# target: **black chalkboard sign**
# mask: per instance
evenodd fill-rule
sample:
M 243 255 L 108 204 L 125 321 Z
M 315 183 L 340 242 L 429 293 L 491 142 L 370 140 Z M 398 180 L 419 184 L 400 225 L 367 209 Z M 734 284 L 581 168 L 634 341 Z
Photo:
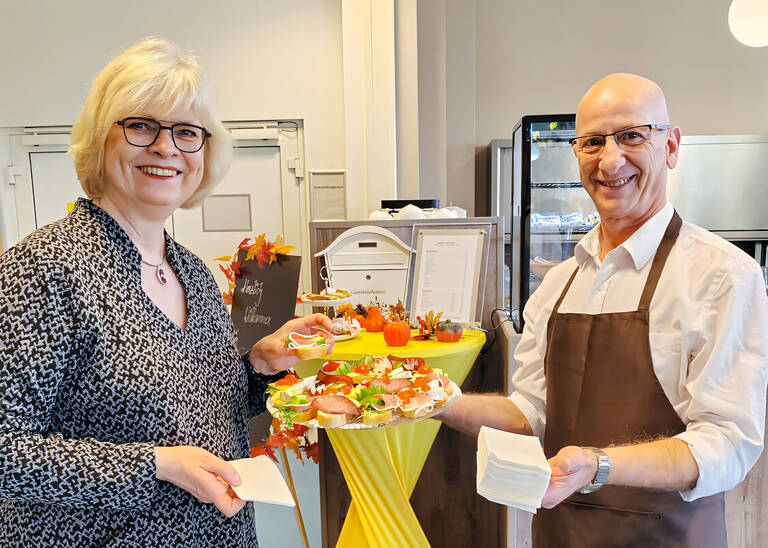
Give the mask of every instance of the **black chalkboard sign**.
M 240 275 L 237 280 L 233 295 L 231 314 L 237 335 L 237 343 L 240 354 L 244 354 L 261 338 L 275 331 L 287 321 L 294 318 L 301 263 L 301 256 L 277 255 L 276 261 L 260 268 L 255 260 L 245 261 L 246 251 L 240 251 Z

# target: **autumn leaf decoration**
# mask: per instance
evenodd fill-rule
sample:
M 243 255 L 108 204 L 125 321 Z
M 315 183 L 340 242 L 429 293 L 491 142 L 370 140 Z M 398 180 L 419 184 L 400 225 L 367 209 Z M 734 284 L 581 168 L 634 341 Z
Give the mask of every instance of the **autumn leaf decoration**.
M 232 256 L 225 256 L 214 259 L 217 263 L 229 282 L 227 291 L 222 294 L 224 300 L 227 305 L 231 305 L 233 294 L 237 279 L 240 275 L 241 262 L 238 257 L 241 250 L 247 251 L 245 260 L 256 260 L 259 268 L 263 268 L 266 264 L 271 264 L 277 260 L 277 255 L 289 253 L 295 247 L 284 244 L 282 235 L 278 235 L 274 242 L 267 240 L 264 233 L 255 238 L 245 238 L 238 246 Z
M 268 456 L 276 462 L 278 462 L 275 450 L 283 447 L 288 451 L 292 451 L 300 462 L 304 465 L 304 459 L 302 454 L 316 463 L 319 463 L 319 446 L 317 442 L 310 442 L 307 435 L 309 428 L 300 424 L 295 424 L 290 428 L 285 428 L 279 419 L 274 418 L 270 430 L 270 434 L 265 444 L 259 445 L 251 448 L 251 458 L 264 454 Z

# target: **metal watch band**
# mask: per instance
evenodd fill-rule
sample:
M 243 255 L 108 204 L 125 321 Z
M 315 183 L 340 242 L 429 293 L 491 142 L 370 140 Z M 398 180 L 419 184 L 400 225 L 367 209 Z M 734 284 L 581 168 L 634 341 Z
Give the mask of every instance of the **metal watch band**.
M 603 486 L 607 480 L 610 470 L 610 460 L 607 454 L 601 449 L 594 447 L 582 447 L 585 449 L 592 451 L 597 458 L 597 469 L 596 474 L 592 482 L 581 489 L 578 493 L 585 494 L 594 492 Z

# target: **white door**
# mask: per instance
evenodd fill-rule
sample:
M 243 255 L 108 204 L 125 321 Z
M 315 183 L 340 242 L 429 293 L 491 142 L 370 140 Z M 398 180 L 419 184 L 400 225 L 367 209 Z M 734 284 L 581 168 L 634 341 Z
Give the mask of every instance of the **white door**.
M 7 247 L 12 246 L 35 230 L 66 216 L 79 197 L 87 197 L 77 178 L 72 156 L 67 154 L 69 138 L 68 134 L 61 134 L 59 144 L 34 145 L 24 143 L 30 136 L 15 134 L 10 136 L 13 179 L 12 192 L 15 203 L 15 217 L 9 224 L 16 228 L 15 234 L 7 235 Z M 170 221 L 165 226 L 173 236 L 172 225 Z
M 179 210 L 166 222 L 166 228 L 171 236 L 200 257 L 210 269 L 223 292 L 229 284 L 214 259 L 222 256 L 231 255 L 243 239 L 264 233 L 269 241 L 282 234 L 286 244 L 296 247 L 291 253 L 302 255 L 302 287 L 308 287 L 310 261 L 306 217 L 306 190 L 302 171 L 294 166 L 301 165 L 303 131 L 299 124 L 290 122 L 287 130 L 275 128 L 274 135 L 280 136 L 269 141 L 235 141 L 232 166 L 226 177 L 200 207 L 188 210 Z M 15 204 L 5 225 L 11 227 L 4 235 L 4 246 L 10 247 L 38 228 L 65 216 L 78 197 L 85 195 L 77 179 L 71 156 L 67 155 L 69 136 L 65 132 L 54 138 L 47 136 L 41 139 L 42 144 L 34 144 L 36 137 L 19 131 L 10 134 L 12 186 L 2 196 L 12 196 Z
M 33 152 L 28 153 L 32 176 L 31 182 L 37 228 L 51 223 L 65 216 L 79 196 L 86 197 L 78 181 L 71 156 L 59 151 Z M 55 184 L 49 183 L 55 180 Z
M 268 240 L 274 240 L 278 234 L 284 234 L 284 224 L 282 202 L 279 146 L 235 148 L 231 169 L 226 177 L 200 207 L 186 210 L 178 209 L 172 217 L 176 241 L 195 252 L 211 270 L 221 290 L 225 292 L 229 284 L 214 259 L 222 256 L 231 255 L 243 239 L 265 233 Z

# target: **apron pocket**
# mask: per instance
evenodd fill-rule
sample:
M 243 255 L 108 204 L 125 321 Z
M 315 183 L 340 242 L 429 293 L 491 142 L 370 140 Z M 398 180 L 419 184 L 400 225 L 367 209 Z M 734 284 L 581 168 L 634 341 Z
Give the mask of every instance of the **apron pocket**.
M 575 501 L 565 501 L 565 504 L 569 504 L 574 506 L 597 509 L 618 512 L 628 513 L 640 516 L 643 516 L 655 519 L 661 519 L 661 513 L 645 511 L 621 508 Z

